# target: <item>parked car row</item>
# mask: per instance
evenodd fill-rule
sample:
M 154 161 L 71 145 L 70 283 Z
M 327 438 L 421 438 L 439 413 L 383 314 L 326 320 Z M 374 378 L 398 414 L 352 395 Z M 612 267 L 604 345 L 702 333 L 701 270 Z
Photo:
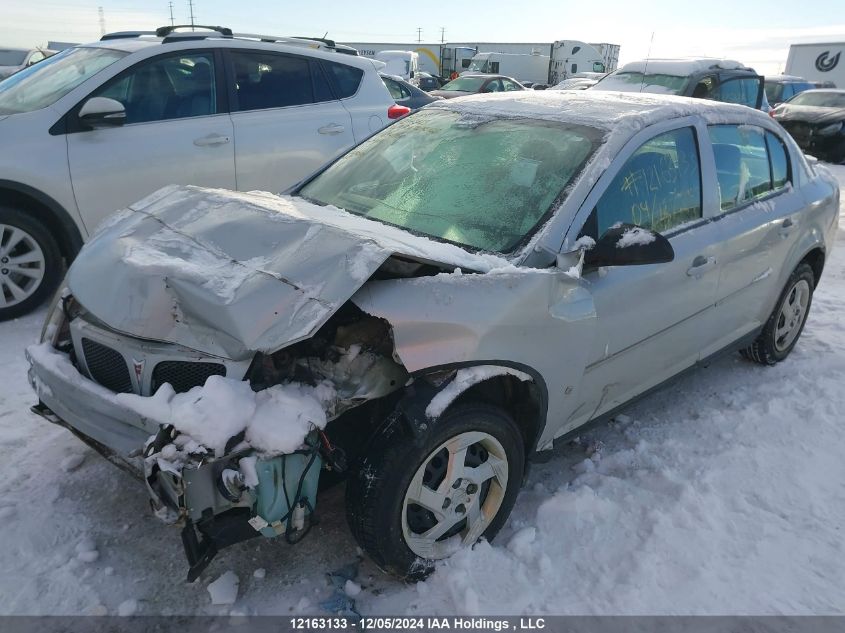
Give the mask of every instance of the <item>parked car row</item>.
M 281 192 L 411 109 L 396 103 L 370 60 L 283 43 L 232 37 L 216 31 L 182 33 L 163 28 L 156 36 L 137 32 L 106 36 L 102 42 L 69 48 L 0 82 L 0 137 L 5 150 L 0 157 L 0 287 L 0 321 L 26 313 L 48 297 L 63 275 L 63 261 L 71 261 L 92 231 L 109 214 L 168 184 L 190 184 L 246 191 L 259 189 Z

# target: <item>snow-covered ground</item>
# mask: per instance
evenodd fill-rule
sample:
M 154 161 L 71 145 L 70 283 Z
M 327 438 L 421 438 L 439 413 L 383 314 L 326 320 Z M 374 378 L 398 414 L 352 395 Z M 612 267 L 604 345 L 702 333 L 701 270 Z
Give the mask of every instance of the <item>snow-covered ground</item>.
M 65 432 L 27 411 L 35 399 L 27 383 L 23 349 L 37 337 L 44 312 L 0 325 L 0 531 L 0 614 L 113 614 L 326 613 L 319 603 L 340 597 L 334 586 L 344 587 L 361 613 L 482 614 L 845 614 L 845 316 L 845 233 L 840 233 L 839 246 L 827 264 L 803 337 L 788 361 L 767 369 L 732 356 L 692 373 L 679 382 L 632 407 L 615 421 L 583 435 L 579 442 L 556 449 L 548 462 L 534 467 L 507 526 L 493 544 L 483 543 L 442 564 L 426 582 L 407 586 L 383 575 L 359 553 L 344 521 L 341 488 L 332 489 L 319 500 L 320 522 L 300 545 L 257 539 L 221 552 L 197 583 L 187 584 L 178 530 L 159 523 L 148 510 L 144 488 Z M 327 573 L 359 565 L 354 580 L 330 582 Z M 845 188 L 845 167 L 835 167 L 838 178 Z

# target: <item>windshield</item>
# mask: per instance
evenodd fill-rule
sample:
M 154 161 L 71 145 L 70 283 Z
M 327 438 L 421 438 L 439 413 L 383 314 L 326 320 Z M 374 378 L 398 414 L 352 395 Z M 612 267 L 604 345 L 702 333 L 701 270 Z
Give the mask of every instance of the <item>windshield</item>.
M 678 95 L 683 94 L 689 81 L 689 77 L 661 74 L 644 74 L 640 72 L 617 72 L 609 75 L 590 89 L 629 92 L 640 92 Z
M 487 77 L 459 77 L 454 80 L 449 82 L 442 87 L 441 90 L 452 91 L 478 92 L 486 80 L 490 79 Z
M 0 66 L 19 66 L 23 63 L 27 55 L 28 51 L 24 50 L 4 50 L 0 49 Z
M 812 106 L 818 107 L 841 108 L 845 108 L 845 92 L 838 92 L 816 91 L 813 90 L 800 93 L 787 102 L 791 105 Z
M 487 72 L 487 58 L 481 58 L 477 59 L 472 59 L 467 69 L 471 71 L 482 72 Z
M 563 192 L 601 142 L 602 132 L 586 126 L 529 119 L 479 119 L 477 114 L 463 114 L 446 110 L 423 110 L 390 126 L 348 153 L 298 192 L 309 201 L 337 206 L 350 212 L 418 233 L 475 249 L 503 253 L 511 252 L 555 210 Z
M 0 114 L 10 114 L 34 111 L 51 105 L 81 83 L 127 54 L 125 52 L 101 48 L 89 48 L 80 47 L 67 49 L 37 64 L 31 66 L 13 75 L 0 83 Z

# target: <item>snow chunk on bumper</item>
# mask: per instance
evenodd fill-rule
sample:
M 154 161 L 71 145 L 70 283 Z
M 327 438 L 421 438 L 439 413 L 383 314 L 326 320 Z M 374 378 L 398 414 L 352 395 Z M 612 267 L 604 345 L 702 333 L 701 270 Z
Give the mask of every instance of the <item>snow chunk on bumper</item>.
M 143 397 L 132 394 L 116 394 L 117 401 L 160 425 L 171 425 L 220 457 L 225 454 L 227 445 L 232 438 L 243 433 L 244 439 L 252 448 L 265 455 L 289 454 L 301 447 L 308 433 L 313 427 L 324 428 L 327 422 L 326 411 L 337 394 L 327 382 L 312 386 L 295 383 L 274 386 L 256 393 L 247 382 L 212 375 L 203 387 L 196 387 L 185 393 L 176 394 L 169 385 L 162 386 L 153 397 Z

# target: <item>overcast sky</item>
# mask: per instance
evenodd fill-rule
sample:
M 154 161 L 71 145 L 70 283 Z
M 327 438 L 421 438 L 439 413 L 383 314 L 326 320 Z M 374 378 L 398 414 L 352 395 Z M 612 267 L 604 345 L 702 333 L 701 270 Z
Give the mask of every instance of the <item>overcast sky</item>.
M 291 2 L 252 0 L 248 3 L 219 0 L 198 0 L 193 4 L 197 23 L 226 25 L 237 31 L 285 35 L 327 35 L 341 42 L 416 42 L 417 28 L 421 28 L 423 42 L 438 42 L 444 26 L 446 41 L 541 42 L 568 39 L 621 44 L 621 62 L 646 58 L 651 43 L 651 57 L 708 56 L 736 59 L 767 75 L 782 71 L 790 43 L 817 41 L 845 41 L 845 17 L 842 0 L 814 0 L 807 2 L 776 0 L 710 0 L 692 3 L 687 0 L 612 0 L 569 2 L 558 0 L 514 0 L 398 2 L 366 0 L 310 0 Z M 61 0 L 3 0 L 0 46 L 45 45 L 48 40 L 84 42 L 100 38 L 98 7 L 103 6 L 106 31 L 138 29 L 145 30 L 169 23 L 170 12 L 167 1 L 103 0 L 96 2 Z M 188 0 L 172 0 L 176 23 L 189 22 Z

